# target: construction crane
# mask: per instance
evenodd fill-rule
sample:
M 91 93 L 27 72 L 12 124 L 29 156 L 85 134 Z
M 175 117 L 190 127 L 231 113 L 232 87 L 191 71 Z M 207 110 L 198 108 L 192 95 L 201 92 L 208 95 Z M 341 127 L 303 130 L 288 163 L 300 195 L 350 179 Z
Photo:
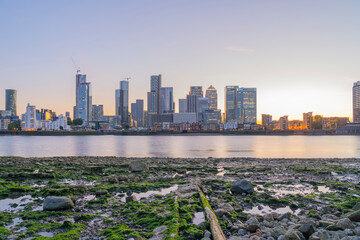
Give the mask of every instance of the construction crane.
M 122 79 L 125 80 L 129 81 L 131 78 L 132 77 L 127 77 Z
M 80 68 L 78 68 L 73 58 L 71 56 L 71 59 L 76 70 L 77 75 L 80 71 Z

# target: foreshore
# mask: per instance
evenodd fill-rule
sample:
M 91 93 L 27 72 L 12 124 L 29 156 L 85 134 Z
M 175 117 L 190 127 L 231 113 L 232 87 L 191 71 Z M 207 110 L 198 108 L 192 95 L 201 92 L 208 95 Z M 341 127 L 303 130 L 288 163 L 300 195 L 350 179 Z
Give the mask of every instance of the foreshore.
M 56 157 L 40 158 L 0 157 L 0 239 L 80 239 L 84 240 L 97 239 L 227 239 L 235 240 L 250 239 L 360 239 L 360 159 L 278 159 L 236 158 L 132 158 L 110 157 Z M 213 225 L 219 226 L 220 232 L 214 230 Z M 213 218 L 208 214 L 213 212 Z

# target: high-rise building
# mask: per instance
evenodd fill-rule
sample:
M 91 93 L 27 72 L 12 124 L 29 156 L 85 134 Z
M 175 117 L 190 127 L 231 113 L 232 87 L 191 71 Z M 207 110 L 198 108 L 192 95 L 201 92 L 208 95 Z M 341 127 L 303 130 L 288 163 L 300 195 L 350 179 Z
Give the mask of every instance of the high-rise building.
M 197 113 L 198 111 L 198 97 L 199 99 L 198 95 L 193 95 L 189 94 L 191 95 L 187 95 L 187 112 L 193 112 Z
M 272 116 L 268 114 L 262 114 L 262 125 L 265 126 L 269 126 L 272 121 Z
M 257 99 L 256 88 L 240 88 L 237 86 L 225 86 L 225 121 L 228 122 L 236 121 L 237 123 L 244 124 L 255 124 L 257 120 Z
M 131 113 L 133 121 L 135 121 L 137 127 L 143 127 L 144 125 L 144 101 L 141 99 L 137 99 L 136 102 L 131 104 Z
M 156 113 L 159 114 L 161 113 L 160 93 L 162 82 L 161 74 L 157 75 L 152 75 L 151 78 L 151 83 L 150 90 L 151 92 L 155 92 L 157 95 L 157 104 L 156 102 L 157 109 Z
M 174 111 L 173 91 L 173 88 L 171 87 L 161 87 L 160 92 L 160 110 L 161 114 L 168 113 L 173 113 Z
M 217 91 L 211 84 L 208 89 L 206 91 L 205 97 L 209 99 L 209 109 L 214 110 L 218 109 L 217 108 Z
M 147 94 L 147 98 L 148 110 L 147 108 L 148 114 L 157 114 L 158 106 L 158 94 L 155 92 L 148 92 Z
M 220 124 L 221 122 L 221 111 L 220 109 L 216 110 L 212 109 L 207 109 L 206 111 L 205 109 L 203 116 L 204 114 L 204 123 L 209 124 Z
M 192 86 L 191 85 L 189 94 L 192 95 L 196 95 L 201 98 L 203 97 L 203 95 L 202 86 Z
M 129 82 L 126 80 L 122 80 L 124 81 L 120 81 L 120 98 L 119 107 L 119 111 L 121 118 L 121 122 L 125 124 L 128 124 L 129 122 Z
M 198 122 L 204 122 L 204 114 L 205 110 L 208 110 L 209 108 L 209 99 L 207 98 L 198 98 L 198 106 L 197 110 L 198 109 L 197 113 L 198 117 Z
M 310 112 L 307 112 L 309 113 L 303 113 L 303 129 L 312 129 L 313 122 L 313 118 L 312 114 L 314 113 Z
M 35 130 L 37 128 L 36 119 L 36 107 L 29 104 L 28 104 L 26 108 L 25 119 L 23 119 L 25 123 L 24 129 L 27 130 Z
M 92 96 L 91 83 L 87 82 L 86 81 L 86 75 L 81 74 L 77 74 L 76 77 L 76 106 L 74 106 L 74 119 L 82 118 L 83 122 L 83 126 L 88 125 L 92 118 Z
M 92 105 L 92 121 L 102 121 L 103 119 L 104 113 L 103 109 L 103 105 Z
M 18 115 L 17 114 L 16 104 L 17 92 L 17 91 L 13 89 L 6 89 L 5 91 L 6 95 L 5 104 L 6 111 L 11 111 L 11 115 L 14 116 Z
M 179 99 L 179 113 L 186 113 L 187 111 L 187 99 Z
M 115 115 L 119 116 L 120 114 L 120 89 L 116 89 L 115 92 Z
M 281 118 L 280 116 L 279 122 L 280 126 L 280 130 L 287 130 L 289 129 L 289 125 L 288 116 L 282 116 Z
M 226 86 L 225 89 L 225 122 L 232 122 L 236 121 L 236 92 L 238 88 L 238 86 Z
M 255 124 L 257 121 L 257 104 L 256 88 L 238 88 L 236 92 L 236 119 L 238 123 L 243 124 Z
M 358 81 L 353 84 L 353 90 L 352 88 L 353 94 L 353 122 L 356 123 L 360 123 L 360 81 Z

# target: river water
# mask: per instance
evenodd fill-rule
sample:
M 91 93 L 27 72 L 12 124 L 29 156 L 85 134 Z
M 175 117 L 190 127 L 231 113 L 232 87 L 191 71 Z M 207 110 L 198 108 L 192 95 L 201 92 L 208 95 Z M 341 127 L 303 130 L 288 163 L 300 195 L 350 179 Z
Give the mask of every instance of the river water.
M 222 135 L 206 136 L 200 136 L 0 136 L 0 156 L 46 157 L 57 156 L 111 156 L 134 157 L 194 157 L 198 158 L 211 157 L 225 158 L 238 157 L 279 158 L 347 158 L 360 157 L 360 136 L 226 136 Z

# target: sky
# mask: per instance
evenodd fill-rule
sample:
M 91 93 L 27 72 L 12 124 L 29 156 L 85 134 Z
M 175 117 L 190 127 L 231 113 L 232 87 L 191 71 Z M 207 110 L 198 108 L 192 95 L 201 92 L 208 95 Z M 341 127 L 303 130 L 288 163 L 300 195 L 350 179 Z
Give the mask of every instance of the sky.
M 360 0 L 335 1 L 331 0 L 305 1 L 283 0 L 263 0 L 253 1 L 231 0 L 182 0 L 160 1 L 136 0 L 132 1 L 110 0 L 52 0 L 0 0 L 0 109 L 5 108 L 5 89 L 18 89 L 18 113 L 25 113 L 27 102 L 39 108 L 49 108 L 60 114 L 72 110 L 75 103 L 75 79 L 76 69 L 71 59 L 92 84 L 93 104 L 103 104 L 106 115 L 115 115 L 115 89 L 119 88 L 119 81 L 130 76 L 130 102 L 144 98 L 146 107 L 146 94 L 150 88 L 150 75 L 162 74 L 163 87 L 173 87 L 176 109 L 180 98 L 184 98 L 192 85 L 201 85 L 204 90 L 212 84 L 217 90 L 219 107 L 224 110 L 224 86 L 237 84 L 241 87 L 257 87 L 257 103 L 258 121 L 263 113 L 272 114 L 274 120 L 286 114 L 291 119 L 302 119 L 302 112 L 311 112 L 325 116 L 343 116 L 352 117 L 352 84 L 360 79 Z

